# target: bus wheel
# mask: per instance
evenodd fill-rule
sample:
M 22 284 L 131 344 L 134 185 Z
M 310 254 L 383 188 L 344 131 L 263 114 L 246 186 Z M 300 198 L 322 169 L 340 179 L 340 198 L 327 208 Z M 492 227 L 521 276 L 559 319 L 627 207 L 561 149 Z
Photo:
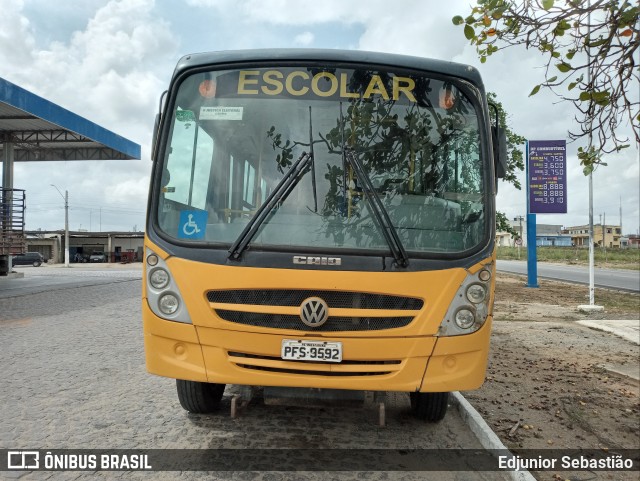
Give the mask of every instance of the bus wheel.
M 181 380 L 176 380 L 178 397 L 182 407 L 189 412 L 199 414 L 212 412 L 218 409 L 220 400 L 221 400 L 225 389 L 225 384 L 218 384 Z
M 433 393 L 429 392 L 425 393 L 417 392 L 411 392 L 410 395 L 411 405 L 413 413 L 418 419 L 431 422 L 441 421 L 445 416 L 448 406 L 449 392 L 437 392 Z

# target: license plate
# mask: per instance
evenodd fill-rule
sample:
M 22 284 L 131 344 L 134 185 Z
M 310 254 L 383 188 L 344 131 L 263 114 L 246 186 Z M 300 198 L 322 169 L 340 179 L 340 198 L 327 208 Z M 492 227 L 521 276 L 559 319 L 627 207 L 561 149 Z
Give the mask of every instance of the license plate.
M 342 361 L 342 342 L 317 341 L 297 340 L 283 339 L 282 343 L 281 356 L 282 360 L 310 361 L 321 362 L 336 362 L 338 363 Z

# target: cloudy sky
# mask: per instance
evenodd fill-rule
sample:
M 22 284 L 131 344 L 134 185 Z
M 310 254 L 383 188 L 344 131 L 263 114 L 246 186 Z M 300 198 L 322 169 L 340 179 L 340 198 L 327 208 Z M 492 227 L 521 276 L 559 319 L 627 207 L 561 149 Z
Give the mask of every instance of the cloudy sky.
M 401 0 L 370 0 L 366 2 L 290 0 L 67 0 L 0 0 L 0 76 L 142 145 L 142 160 L 126 161 L 33 163 L 17 163 L 15 169 L 14 187 L 27 189 L 27 229 L 61 229 L 64 217 L 63 200 L 50 183 L 70 192 L 70 229 L 121 230 L 143 229 L 150 168 L 149 154 L 153 122 L 160 94 L 165 90 L 177 59 L 184 54 L 212 50 L 279 47 L 359 49 L 421 56 L 472 64 L 481 71 L 487 90 L 494 91 L 508 112 L 513 130 L 531 140 L 564 139 L 574 126 L 572 109 L 543 92 L 529 99 L 528 92 L 543 79 L 542 59 L 535 53 L 510 48 L 481 65 L 458 27 L 452 26 L 451 17 L 468 14 L 468 0 Z M 624 234 L 639 232 L 639 154 L 636 144 L 629 149 L 606 159 L 610 166 L 598 169 L 594 176 L 594 215 L 596 224 L 604 214 L 608 224 L 618 224 L 621 204 Z M 568 144 L 568 215 L 538 215 L 538 223 L 577 225 L 588 223 L 588 183 L 576 159 L 578 144 Z M 503 183 L 499 189 L 498 208 L 512 218 L 526 213 L 526 195 Z

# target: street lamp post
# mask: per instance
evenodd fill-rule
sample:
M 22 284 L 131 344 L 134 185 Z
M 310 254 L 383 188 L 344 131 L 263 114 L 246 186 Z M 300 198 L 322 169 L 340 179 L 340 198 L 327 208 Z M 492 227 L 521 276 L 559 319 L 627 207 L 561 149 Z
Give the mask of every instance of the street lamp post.
M 65 202 L 65 267 L 69 267 L 70 258 L 69 251 L 69 234 L 68 211 L 68 192 L 66 189 L 65 191 L 64 197 L 58 187 L 53 184 L 49 184 L 56 189 L 63 198 Z

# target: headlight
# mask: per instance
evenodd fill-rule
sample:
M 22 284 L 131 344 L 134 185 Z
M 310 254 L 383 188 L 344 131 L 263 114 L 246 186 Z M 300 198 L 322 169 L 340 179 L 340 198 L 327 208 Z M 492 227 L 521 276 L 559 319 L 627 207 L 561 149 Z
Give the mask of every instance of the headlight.
M 170 280 L 169 275 L 167 271 L 161 268 L 157 268 L 151 272 L 149 279 L 150 283 L 154 288 L 159 289 L 163 289 L 168 285 Z
M 181 296 L 180 289 L 172 272 L 165 260 L 148 248 L 146 248 L 145 257 L 146 266 L 145 285 L 145 290 L 147 305 L 154 315 L 167 321 L 192 324 L 186 303 Z
M 445 337 L 450 336 L 469 335 L 481 329 L 489 317 L 491 306 L 489 302 L 491 300 L 492 286 L 490 282 L 493 276 L 493 264 L 484 264 L 478 271 L 472 273 L 468 271 L 458 288 L 439 327 L 437 336 Z
M 484 269 L 479 272 L 478 276 L 481 281 L 488 282 L 491 277 L 491 272 L 488 270 Z
M 475 320 L 475 313 L 469 309 L 463 308 L 456 312 L 455 317 L 455 323 L 462 329 L 468 329 L 474 324 Z
M 159 299 L 158 304 L 160 311 L 167 315 L 171 315 L 175 313 L 178 309 L 179 305 L 179 300 L 175 295 L 171 294 L 165 294 Z
M 472 284 L 467 288 L 466 292 L 466 296 L 469 301 L 475 304 L 481 303 L 485 300 L 486 296 L 486 291 L 485 287 L 479 284 Z

